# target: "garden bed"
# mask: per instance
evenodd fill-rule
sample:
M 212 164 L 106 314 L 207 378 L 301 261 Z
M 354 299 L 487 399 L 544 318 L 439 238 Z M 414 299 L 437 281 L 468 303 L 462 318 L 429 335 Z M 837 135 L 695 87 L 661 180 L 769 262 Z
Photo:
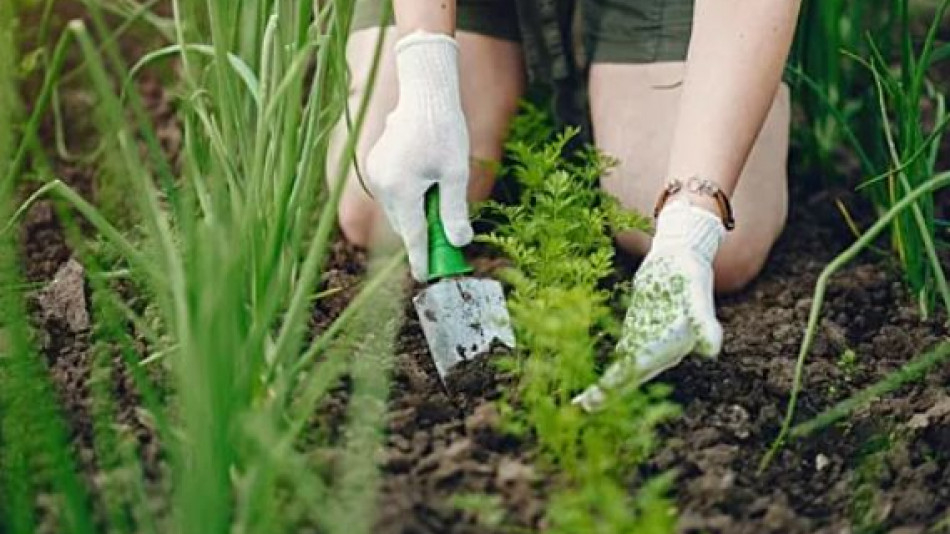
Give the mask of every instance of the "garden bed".
M 692 358 L 660 379 L 673 387 L 673 398 L 682 408 L 682 416 L 662 428 L 664 441 L 643 475 L 676 470 L 674 493 L 681 531 L 741 533 L 782 532 L 923 532 L 950 514 L 950 368 L 945 366 L 858 411 L 839 425 L 787 446 L 764 473 L 757 474 L 758 463 L 779 430 L 817 275 L 834 255 L 854 240 L 834 206 L 835 193 L 816 189 L 808 179 L 793 176 L 790 222 L 760 278 L 744 292 L 720 300 L 719 314 L 726 332 L 723 354 L 714 362 Z M 503 434 L 494 404 L 510 380 L 491 367 L 472 368 L 458 391 L 448 395 L 439 383 L 416 319 L 407 303 L 405 323 L 398 337 L 381 464 L 383 476 L 376 532 L 506 532 L 543 527 L 547 492 L 557 475 L 539 462 L 532 443 Z M 895 270 L 883 256 L 866 255 L 833 278 L 816 342 L 805 368 L 805 385 L 797 418 L 803 420 L 881 378 L 945 337 L 940 321 L 920 319 Z M 62 312 L 81 301 L 67 286 L 37 298 L 35 319 L 46 333 L 42 344 L 82 465 L 91 466 L 88 330 L 70 323 Z M 43 202 L 28 212 L 21 234 L 27 275 L 31 281 L 46 285 L 71 256 L 52 206 Z M 328 289 L 344 289 L 316 304 L 312 322 L 318 332 L 345 307 L 365 269 L 365 254 L 338 241 L 321 283 Z M 134 388 L 119 380 L 121 422 L 138 427 L 152 481 L 163 469 L 148 422 L 137 417 Z M 167 99 L 157 81 L 143 83 L 150 111 L 168 133 L 166 150 L 174 151 L 175 135 Z M 84 193 L 95 197 L 94 168 L 59 160 L 56 173 Z M 315 416 L 332 425 L 340 423 L 348 395 L 341 385 Z M 634 266 L 621 261 L 617 280 L 628 279 Z M 62 306 L 42 306 L 42 298 L 63 300 Z M 849 203 L 861 204 L 854 196 L 842 193 Z

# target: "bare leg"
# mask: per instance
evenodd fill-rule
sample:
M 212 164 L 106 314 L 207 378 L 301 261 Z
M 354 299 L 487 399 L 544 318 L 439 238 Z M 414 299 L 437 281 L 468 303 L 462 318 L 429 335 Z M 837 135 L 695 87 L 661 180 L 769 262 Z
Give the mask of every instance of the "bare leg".
M 519 44 L 508 41 L 460 31 L 456 35 L 460 50 L 460 61 L 462 102 L 468 126 L 473 160 L 469 185 L 469 200 L 483 200 L 490 194 L 495 175 L 487 162 L 500 160 L 509 121 L 517 109 L 517 103 L 524 89 L 524 64 Z M 396 105 L 398 97 L 393 46 L 398 37 L 394 27 L 384 29 L 386 41 L 375 88 L 372 95 L 363 131 L 357 144 L 356 155 L 360 170 L 365 173 L 365 160 L 370 150 L 382 133 L 387 115 Z M 344 236 L 356 245 L 367 246 L 376 240 L 391 238 L 391 233 L 380 208 L 361 186 L 355 171 L 351 169 L 340 204 L 339 219 Z M 351 108 L 356 109 L 365 91 L 379 28 L 360 30 L 351 35 L 347 50 L 348 62 L 354 78 L 351 99 Z M 348 130 L 342 121 L 336 129 L 331 144 L 330 164 L 335 165 Z M 331 168 L 330 177 L 336 176 Z
M 651 214 L 656 199 L 667 178 L 667 168 L 683 92 L 684 62 L 646 64 L 594 64 L 590 77 L 591 108 L 596 143 L 603 150 L 619 158 L 621 163 L 603 182 L 603 187 L 621 200 L 624 205 L 645 214 Z M 733 194 L 732 202 L 738 223 L 736 229 L 727 235 L 714 263 L 717 291 L 734 291 L 747 284 L 760 270 L 772 245 L 784 226 L 787 210 L 787 161 L 789 118 L 789 94 L 787 86 L 780 86 Z M 618 242 L 625 249 L 637 255 L 644 255 L 650 247 L 649 237 L 641 232 L 618 235 Z

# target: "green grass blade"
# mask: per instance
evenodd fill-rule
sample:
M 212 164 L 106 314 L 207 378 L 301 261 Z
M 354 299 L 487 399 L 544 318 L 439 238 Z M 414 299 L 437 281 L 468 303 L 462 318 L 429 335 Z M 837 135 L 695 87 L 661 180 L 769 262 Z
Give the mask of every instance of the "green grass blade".
M 803 380 L 804 363 L 810 351 L 815 337 L 826 290 L 832 276 L 872 243 L 892 222 L 902 212 L 914 205 L 919 197 L 950 185 L 950 172 L 946 172 L 931 178 L 908 193 L 886 212 L 849 247 L 825 267 L 817 280 L 804 338 L 800 347 L 797 359 L 791 392 L 782 425 L 778 435 L 759 465 L 760 472 L 768 466 L 776 453 L 784 444 L 790 430 Z
M 161 60 L 183 55 L 187 53 L 196 53 L 212 58 L 216 57 L 214 48 L 208 45 L 190 43 L 186 44 L 175 44 L 166 46 L 148 53 L 140 58 L 129 70 L 126 87 L 145 69 Z M 255 74 L 247 64 L 236 54 L 227 53 L 227 62 L 238 76 L 244 86 L 256 104 L 260 105 L 260 85 Z
M 797 439 L 806 437 L 829 426 L 846 417 L 855 411 L 909 383 L 920 380 L 932 369 L 950 361 L 950 342 L 945 342 L 932 349 L 918 356 L 903 366 L 897 371 L 888 375 L 881 380 L 820 413 L 811 419 L 797 425 L 790 430 L 789 437 Z

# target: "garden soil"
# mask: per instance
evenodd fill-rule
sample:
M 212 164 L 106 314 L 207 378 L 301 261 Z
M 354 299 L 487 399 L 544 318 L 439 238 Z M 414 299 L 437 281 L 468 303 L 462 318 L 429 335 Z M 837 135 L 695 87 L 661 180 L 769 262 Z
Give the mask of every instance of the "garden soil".
M 674 469 L 679 531 L 732 533 L 861 532 L 923 533 L 950 514 L 950 370 L 947 365 L 858 411 L 844 423 L 788 445 L 762 475 L 756 467 L 777 432 L 789 393 L 796 358 L 818 272 L 853 239 L 834 205 L 839 196 L 854 207 L 861 202 L 850 194 L 815 190 L 805 179 L 793 179 L 790 221 L 757 282 L 740 294 L 720 299 L 719 314 L 726 333 L 723 353 L 716 361 L 693 358 L 659 378 L 672 386 L 683 415 L 662 429 L 663 443 L 638 478 Z M 393 369 L 376 533 L 522 532 L 545 528 L 546 495 L 558 480 L 538 459 L 532 443 L 503 434 L 494 402 L 513 382 L 485 361 L 461 371 L 450 394 L 443 389 L 427 352 L 425 341 L 407 302 L 405 323 L 399 336 Z M 864 255 L 832 279 L 817 340 L 805 368 L 805 386 L 797 417 L 799 422 L 881 378 L 943 338 L 945 331 L 938 321 L 921 319 L 894 268 L 884 256 Z M 43 287 L 31 300 L 44 352 L 83 464 L 92 470 L 88 380 L 91 362 L 87 304 L 81 283 L 82 267 L 73 263 L 56 210 L 42 202 L 29 211 L 20 234 L 27 278 Z M 364 272 L 365 254 L 339 241 L 322 283 L 327 288 L 352 288 Z M 122 402 L 119 418 L 139 431 L 151 473 L 158 473 L 158 452 L 147 423 L 137 417 L 137 397 L 123 376 L 116 377 Z M 155 81 L 142 83 L 148 106 L 166 134 L 166 149 L 174 153 L 177 143 L 167 97 Z M 55 171 L 87 196 L 96 197 L 93 167 L 56 160 Z M 324 329 L 354 293 L 349 289 L 321 301 L 314 310 L 314 330 Z M 341 386 L 320 412 L 341 414 L 347 394 Z M 460 506 L 461 495 L 484 494 L 481 507 Z M 619 259 L 618 280 L 632 275 L 634 263 Z

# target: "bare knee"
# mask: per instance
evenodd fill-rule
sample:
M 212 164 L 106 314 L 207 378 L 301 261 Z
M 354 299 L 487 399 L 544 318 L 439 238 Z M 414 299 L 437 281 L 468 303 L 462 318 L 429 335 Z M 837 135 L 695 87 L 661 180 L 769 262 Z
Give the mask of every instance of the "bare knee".
M 357 190 L 361 186 L 349 183 L 338 207 L 338 223 L 343 237 L 349 242 L 355 245 L 366 248 L 395 240 L 395 235 L 390 228 L 379 205 L 361 189 Z
M 751 283 L 761 271 L 766 261 L 772 245 L 773 240 L 757 236 L 741 236 L 737 235 L 728 237 L 718 252 L 714 261 L 715 288 L 717 293 L 732 293 L 740 291 Z
M 373 227 L 373 217 L 354 209 L 345 209 L 341 206 L 338 213 L 338 221 L 342 235 L 348 242 L 361 247 L 368 247 L 372 241 Z
M 503 144 L 508 132 L 509 123 L 517 111 L 517 107 L 524 90 L 524 65 L 520 45 L 512 42 L 467 32 L 460 32 L 457 36 L 461 51 L 460 59 L 462 104 L 469 132 L 472 163 L 469 191 L 470 201 L 481 201 L 489 196 L 494 182 L 496 163 L 501 160 L 503 153 Z

